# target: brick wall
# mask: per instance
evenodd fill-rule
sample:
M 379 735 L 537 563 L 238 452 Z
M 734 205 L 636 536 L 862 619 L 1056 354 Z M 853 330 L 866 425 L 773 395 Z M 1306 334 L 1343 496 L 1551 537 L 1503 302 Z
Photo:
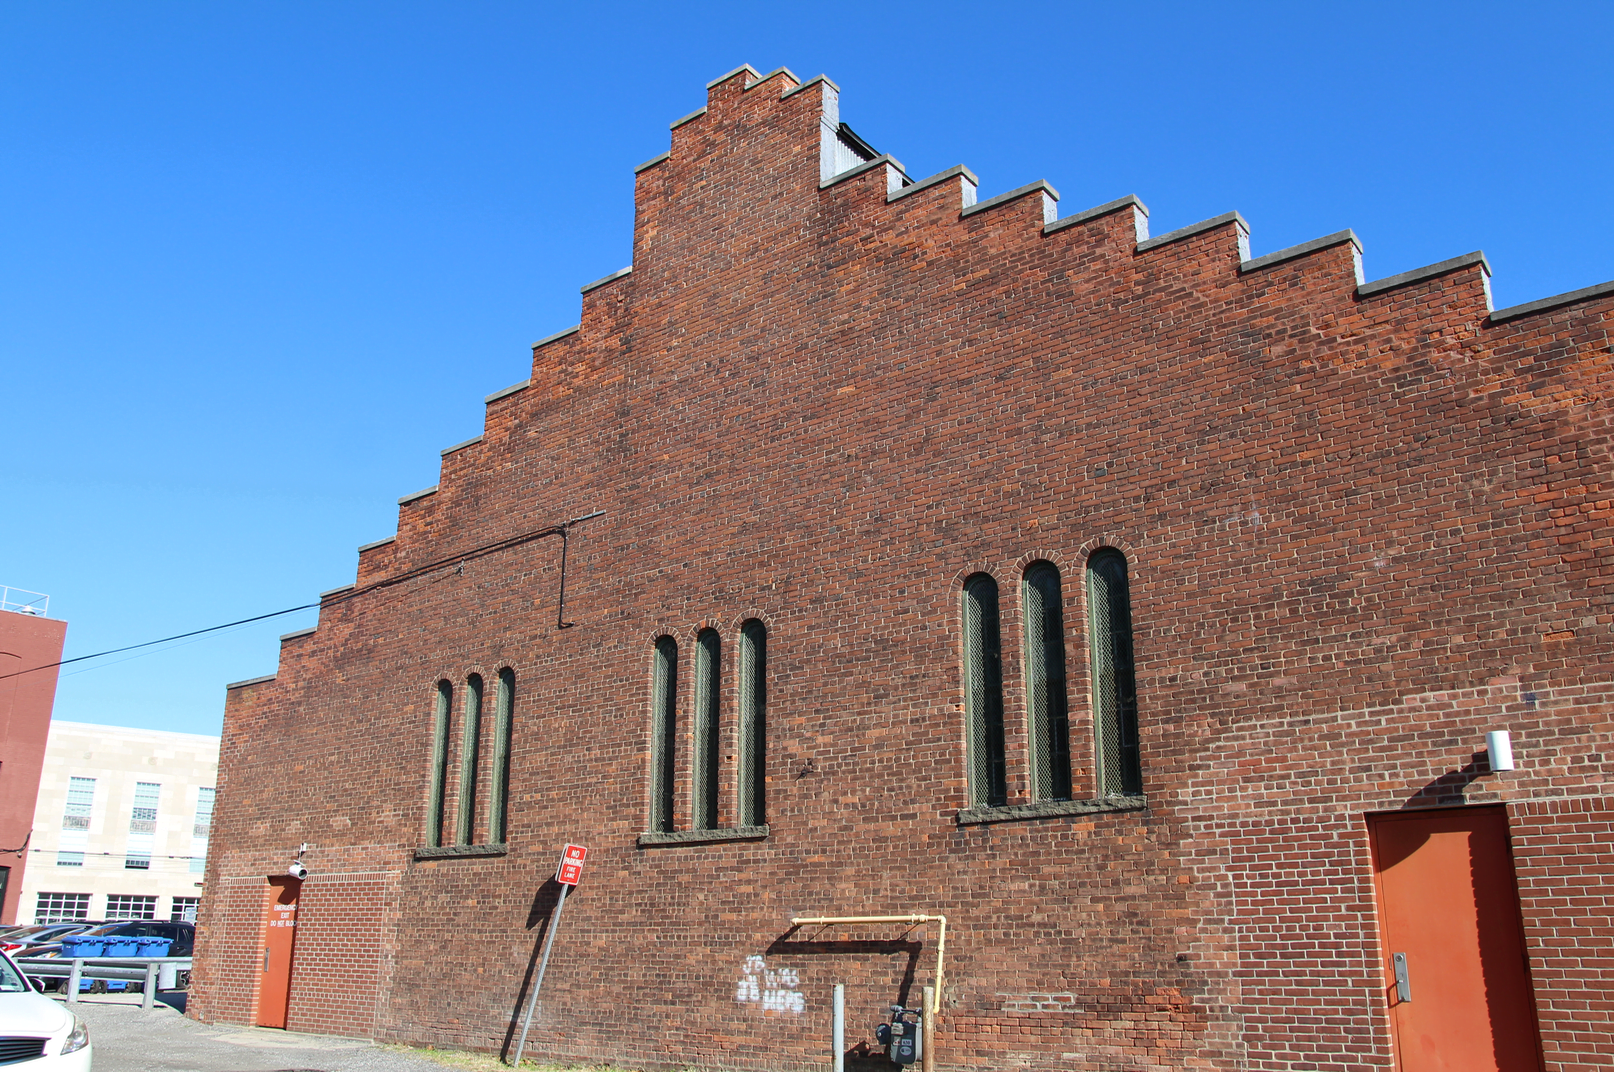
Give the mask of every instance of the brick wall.
M 935 936 L 923 927 L 791 928 L 791 916 L 946 913 L 950 923 L 938 1055 L 954 1069 L 1335 1069 L 1391 1065 L 1364 816 L 1372 811 L 1499 801 L 1511 806 L 1535 979 L 1553 1068 L 1596 1067 L 1610 1018 L 1595 996 L 1610 960 L 1610 930 L 1594 904 L 1568 946 L 1558 917 L 1605 857 L 1610 715 L 1608 296 L 1498 322 L 1488 319 L 1484 267 L 1471 259 L 1363 297 L 1349 240 L 1256 269 L 1243 269 L 1237 218 L 1140 250 L 1133 202 L 1047 232 L 1044 189 L 962 215 L 971 177 L 960 173 L 887 200 L 896 175 L 884 161 L 820 188 L 820 135 L 838 102 L 831 84 L 740 73 L 711 87 L 708 111 L 673 129 L 671 157 L 637 173 L 633 273 L 584 293 L 581 329 L 535 347 L 529 385 L 490 401 L 483 439 L 445 457 L 438 490 L 401 505 L 396 539 L 360 553 L 356 594 L 330 594 L 315 633 L 285 642 L 276 678 L 230 690 L 209 888 L 264 881 L 309 842 L 291 1026 L 489 1050 L 506 1046 L 555 898 L 551 869 L 563 841 L 590 845 L 588 874 L 569 904 L 529 1046 L 556 1057 L 762 1070 L 820 1068 L 827 1055 L 829 987 L 847 983 L 851 1042 L 867 1036 L 884 1007 L 934 980 Z M 1123 550 L 1131 572 L 1144 762 L 1144 806 L 961 825 L 966 799 L 958 608 L 964 578 L 988 570 L 1002 590 L 1009 804 L 1029 804 L 1019 575 L 1033 561 L 1053 561 L 1064 581 L 1075 795 L 1095 795 L 1082 565 L 1101 546 Z M 688 829 L 692 651 L 702 627 L 724 636 L 723 815 L 733 815 L 738 626 L 756 616 L 768 625 L 767 837 L 647 846 L 653 642 L 670 634 L 681 646 L 678 829 Z M 507 848 L 455 858 L 416 852 L 426 841 L 435 684 L 517 673 Z M 252 946 L 247 915 L 207 909 L 195 1008 L 204 1019 L 248 1018 L 232 959 Z M 570 537 L 565 630 L 556 628 L 560 543 L 552 537 L 480 548 L 599 510 Z M 1511 728 L 1522 769 L 1493 776 L 1475 761 L 1488 728 Z M 451 762 L 446 811 L 461 791 Z

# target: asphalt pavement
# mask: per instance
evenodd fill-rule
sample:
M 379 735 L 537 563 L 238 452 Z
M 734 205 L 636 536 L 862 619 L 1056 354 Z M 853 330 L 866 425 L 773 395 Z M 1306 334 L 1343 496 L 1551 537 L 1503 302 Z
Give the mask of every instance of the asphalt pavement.
M 141 1010 L 139 995 L 86 995 L 73 1008 L 89 1025 L 95 1072 L 445 1072 L 444 1065 L 382 1048 L 368 1041 L 237 1026 L 201 1024 L 182 1015 L 184 992 L 161 993 L 157 1006 L 149 1012 Z

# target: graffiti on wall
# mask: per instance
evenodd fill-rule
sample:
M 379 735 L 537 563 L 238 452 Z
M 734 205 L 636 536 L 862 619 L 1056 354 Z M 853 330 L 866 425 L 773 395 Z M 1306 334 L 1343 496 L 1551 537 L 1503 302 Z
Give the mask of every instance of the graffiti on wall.
M 741 1004 L 759 1004 L 765 1013 L 800 1015 L 805 1011 L 805 999 L 799 988 L 800 983 L 798 970 L 793 968 L 768 968 L 762 955 L 746 957 L 736 991 L 736 1001 Z

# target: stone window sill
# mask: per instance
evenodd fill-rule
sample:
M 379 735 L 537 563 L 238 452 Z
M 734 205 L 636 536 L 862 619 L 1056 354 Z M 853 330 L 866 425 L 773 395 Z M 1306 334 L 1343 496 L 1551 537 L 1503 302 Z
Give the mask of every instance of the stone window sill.
M 495 857 L 507 855 L 508 847 L 505 843 L 475 845 L 456 845 L 436 847 L 418 847 L 414 852 L 414 860 L 428 859 Z
M 967 825 L 1052 818 L 1089 814 L 1140 810 L 1148 806 L 1145 796 L 1113 795 L 1089 800 L 1045 801 L 1028 804 L 977 807 L 960 810 L 957 815 L 958 825 Z
M 761 825 L 714 829 L 689 830 L 641 833 L 636 841 L 640 848 L 667 845 L 716 843 L 718 842 L 760 840 L 769 837 L 770 827 L 765 824 Z

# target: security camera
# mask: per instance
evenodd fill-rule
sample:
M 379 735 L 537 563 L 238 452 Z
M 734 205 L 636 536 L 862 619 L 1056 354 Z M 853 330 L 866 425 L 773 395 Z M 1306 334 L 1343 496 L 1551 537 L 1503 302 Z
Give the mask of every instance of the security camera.
M 294 860 L 289 867 L 287 873 L 292 877 L 299 880 L 305 879 L 309 874 L 308 870 L 300 861 Z

